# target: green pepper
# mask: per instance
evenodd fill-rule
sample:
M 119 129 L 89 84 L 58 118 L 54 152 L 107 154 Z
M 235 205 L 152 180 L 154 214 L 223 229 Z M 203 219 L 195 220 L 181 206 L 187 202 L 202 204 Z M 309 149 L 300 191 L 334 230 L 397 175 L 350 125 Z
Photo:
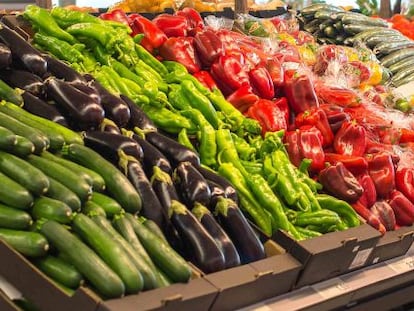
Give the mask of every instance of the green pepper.
M 232 130 L 236 130 L 240 128 L 243 123 L 245 118 L 242 113 L 229 102 L 224 98 L 219 89 L 216 89 L 209 93 L 207 96 L 211 102 L 218 111 L 222 111 L 226 119 L 231 125 Z
M 306 239 L 320 236 L 323 234 L 318 231 L 312 230 L 307 228 L 303 228 L 298 226 L 299 227 L 295 227 L 297 231 L 301 234 L 304 239 Z
M 232 138 L 237 151 L 239 155 L 240 159 L 248 161 L 250 160 L 254 160 L 255 159 L 256 149 L 249 144 L 246 140 L 240 137 L 234 133 L 232 133 Z
M 355 227 L 360 225 L 360 221 L 358 215 L 355 211 L 350 204 L 345 201 L 341 200 L 329 195 L 325 194 L 317 194 L 316 198 L 323 209 L 327 209 L 335 212 L 338 214 L 348 227 Z
M 103 72 L 96 71 L 94 74 L 94 78 L 104 87 L 111 93 L 116 95 L 120 95 L 119 90 L 113 87 L 111 83 L 107 77 Z
M 138 60 L 137 66 L 141 68 L 145 71 L 147 75 L 150 75 L 151 79 L 154 79 L 159 82 L 163 82 L 163 78 L 162 77 L 156 70 L 141 59 Z
M 305 227 L 309 225 L 321 226 L 319 225 L 328 226 L 336 225 L 341 222 L 341 220 L 338 214 L 330 210 L 324 209 L 324 210 L 305 212 L 298 212 L 294 221 L 293 222 L 294 225 L 297 226 Z
M 168 95 L 168 99 L 172 106 L 176 109 L 181 110 L 185 110 L 192 109 L 191 105 L 189 103 L 182 92 L 182 90 L 181 85 L 174 84 L 170 84 L 169 86 L 171 90 L 169 91 Z
M 221 128 L 216 131 L 216 139 L 218 151 L 218 156 L 217 156 L 219 164 L 230 162 L 231 163 L 246 176 L 247 173 L 242 164 L 239 157 L 232 138 L 230 130 Z
M 157 59 L 142 46 L 138 44 L 135 44 L 135 50 L 139 58 L 161 75 L 161 77 L 166 75 L 168 72 L 167 68 Z
M 197 151 L 196 150 L 189 137 L 186 129 L 184 128 L 178 133 L 177 140 L 181 145 L 185 146 L 193 151 Z
M 121 77 L 119 77 L 123 83 L 128 89 L 130 91 L 135 94 L 143 94 L 143 91 L 139 85 L 133 81 L 129 79 Z
M 188 71 L 185 66 L 178 62 L 172 61 L 162 61 L 162 63 L 169 73 L 179 73 L 188 74 Z
M 51 37 L 54 37 L 61 40 L 72 44 L 76 42 L 75 38 L 70 34 L 64 30 L 60 28 L 60 27 L 52 16 L 49 11 L 36 5 L 27 5 L 22 15 L 27 19 L 41 31 Z
M 241 163 L 246 170 L 249 174 L 258 174 L 262 175 L 263 173 L 263 164 L 259 162 L 248 161 L 246 160 L 241 160 Z
M 133 94 L 132 92 L 126 85 L 122 79 L 112 67 L 104 65 L 100 67 L 101 72 L 105 75 L 107 79 L 112 86 L 117 92 L 118 94 L 122 94 L 130 98 L 132 98 Z
M 51 36 L 46 35 L 40 32 L 36 32 L 33 38 L 33 42 L 39 46 L 43 50 L 49 52 L 61 60 L 65 60 L 71 63 L 75 63 L 82 62 L 84 58 L 83 54 L 77 49 L 73 47 L 73 45 L 67 42 Z
M 66 29 L 71 35 L 82 38 L 93 39 L 100 43 L 106 50 L 112 52 L 116 43 L 118 42 L 122 42 L 121 36 L 112 29 L 112 28 L 102 24 L 90 23 L 80 23 L 74 24 L 70 26 Z

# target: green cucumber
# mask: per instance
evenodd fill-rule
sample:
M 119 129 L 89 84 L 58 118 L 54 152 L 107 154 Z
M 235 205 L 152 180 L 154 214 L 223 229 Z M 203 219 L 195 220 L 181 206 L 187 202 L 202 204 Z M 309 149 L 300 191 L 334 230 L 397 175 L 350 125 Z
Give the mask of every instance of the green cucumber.
M 73 266 L 67 263 L 61 259 L 50 255 L 34 260 L 34 264 L 44 273 L 55 281 L 69 288 L 75 289 L 79 287 L 83 282 L 83 277 L 77 269 Z
M 74 217 L 72 226 L 73 230 L 80 235 L 83 240 L 98 253 L 100 257 L 116 272 L 123 282 L 125 286 L 125 292 L 128 294 L 132 294 L 140 292 L 143 288 L 144 283 L 142 276 L 136 267 L 131 261 L 121 246 L 105 231 L 90 218 L 87 216 L 82 214 L 78 214 Z
M 94 251 L 62 225 L 54 221 L 47 221 L 42 225 L 40 230 L 46 237 L 50 243 L 62 253 L 63 253 L 73 266 L 84 276 L 97 291 L 100 294 L 106 298 L 118 298 L 124 296 L 125 287 L 122 281 L 118 276 Z
M 322 3 L 315 3 L 317 4 L 312 4 L 302 9 L 300 12 L 304 17 L 314 16 L 315 13 L 320 10 L 324 10 L 334 12 L 341 12 L 344 10 L 334 5 L 333 5 Z
M 72 210 L 68 205 L 61 201 L 46 197 L 40 197 L 35 199 L 34 204 L 32 210 L 32 215 L 35 220 L 43 219 L 54 220 L 60 223 L 65 224 L 69 224 L 72 219 Z
M 414 74 L 411 74 L 407 76 L 402 79 L 392 83 L 395 85 L 393 86 L 397 87 L 401 86 L 410 82 L 414 81 Z
M 65 203 L 70 207 L 72 211 L 79 211 L 81 208 L 81 202 L 79 198 L 75 193 L 60 182 L 49 176 L 48 175 L 49 183 L 49 188 L 47 192 L 43 195 L 46 197 L 64 202 Z
M 332 26 L 328 26 L 324 28 L 324 31 L 323 29 L 325 35 L 330 38 L 336 38 L 338 34 L 338 33 L 334 27 Z
M 401 35 L 396 34 L 392 34 L 386 35 L 382 34 L 380 35 L 375 35 L 367 37 L 363 42 L 370 48 L 372 49 L 373 48 L 378 44 L 383 43 L 381 42 L 401 41 L 402 39 L 406 39 Z
M 392 65 L 387 69 L 391 70 L 389 71 L 394 74 L 404 69 L 408 66 L 414 65 L 414 56 L 412 56 L 404 59 Z
M 374 53 L 377 54 L 387 55 L 398 50 L 400 50 L 404 48 L 414 47 L 414 41 L 405 39 L 403 39 L 399 41 L 387 41 L 377 44 L 373 50 Z
M 384 35 L 382 36 L 393 35 L 400 35 L 400 34 L 397 30 L 385 28 L 377 27 L 378 28 L 364 30 L 355 35 L 354 37 L 348 38 L 351 43 L 351 44 L 360 41 L 364 41 L 373 36 L 379 36 Z
M 4 174 L 0 172 L 0 202 L 10 206 L 11 207 L 26 210 L 33 205 L 33 197 L 29 191 L 25 188 Z
M 115 215 L 119 214 L 123 212 L 123 210 L 121 206 L 117 201 L 110 197 L 104 194 L 96 192 L 92 193 L 91 201 L 95 203 L 101 207 L 105 212 L 108 217 L 111 218 Z
M 139 220 L 142 224 L 143 223 L 145 227 L 146 227 L 163 240 L 168 243 L 168 242 L 164 234 L 158 225 L 154 221 L 149 219 L 145 219 L 142 217 L 140 217 Z
M 14 104 L 15 105 L 19 106 L 23 106 L 24 102 L 22 96 L 21 97 L 22 90 L 17 89 L 13 88 L 6 83 L 2 80 L 0 78 L 0 100 L 4 100 Z
M 156 266 L 157 266 L 174 282 L 187 282 L 191 276 L 191 269 L 188 263 L 169 245 L 149 230 L 135 218 L 132 214 L 126 213 L 125 215 L 131 223 L 137 236 Z
M 394 64 L 407 58 L 410 57 L 414 56 L 414 48 L 406 48 L 391 53 L 384 57 L 380 59 L 381 65 L 388 68 L 389 67 Z
M 90 200 L 86 202 L 85 202 L 82 208 L 82 213 L 89 216 L 96 215 L 106 216 L 106 212 L 105 211 L 101 206 Z
M 16 135 L 16 144 L 15 144 L 9 149 L 8 150 L 9 152 L 23 158 L 35 152 L 35 146 L 30 140 L 25 137 L 20 135 Z
M 31 217 L 27 212 L 20 210 L 1 204 L 0 205 L 0 228 L 5 228 L 18 230 L 22 230 L 27 229 L 32 225 L 33 221 Z
M 140 211 L 142 202 L 141 198 L 136 190 L 124 174 L 108 161 L 95 151 L 85 146 L 77 144 L 70 144 L 62 148 L 62 152 L 64 156 L 86 167 L 95 171 L 103 177 L 105 181 L 106 189 L 111 196 L 121 205 L 124 210 L 132 213 L 136 213 Z
M 406 77 L 414 73 L 414 65 L 410 65 L 412 66 L 405 66 L 407 67 L 403 69 L 398 72 L 392 76 L 391 81 L 393 83 L 397 82 L 404 79 Z
M 34 144 L 35 148 L 35 153 L 39 154 L 45 150 L 49 147 L 49 139 L 45 135 L 45 134 L 34 128 L 25 124 L 6 114 L 0 112 L 0 125 L 7 128 L 16 134 L 23 136 L 28 139 Z
M 334 23 L 330 20 L 327 20 L 323 22 L 319 25 L 319 29 L 322 30 L 324 30 L 326 27 L 334 25 L 332 24 Z
M 169 286 L 173 283 L 163 271 L 157 267 L 156 268 L 158 273 L 157 278 L 159 285 L 160 288 Z
M 345 14 L 344 14 L 341 19 L 342 23 L 347 25 L 352 24 L 356 24 L 368 26 L 373 26 L 387 28 L 388 26 L 387 22 L 384 20 L 378 18 L 374 18 L 368 17 L 364 15 L 356 13 L 349 12 Z
M 314 17 L 316 19 L 322 20 L 326 20 L 331 19 L 331 17 L 332 11 L 328 10 L 327 10 L 322 9 L 315 12 Z
M 0 171 L 24 187 L 28 190 L 35 195 L 42 195 L 48 190 L 49 186 L 49 181 L 47 177 L 43 172 L 26 161 L 14 155 L 10 154 L 6 152 L 0 151 Z
M 369 30 L 376 30 L 380 31 L 382 29 L 386 29 L 381 27 L 375 26 L 370 26 L 362 23 L 346 24 L 343 23 L 343 28 L 346 33 L 353 35 L 355 35 L 364 31 Z
M 6 127 L 0 126 L 0 149 L 3 150 L 10 150 L 17 142 L 16 134 Z
M 109 235 L 111 236 L 114 241 L 121 247 L 127 256 L 130 260 L 135 266 L 137 268 L 143 279 L 144 285 L 143 289 L 147 290 L 157 288 L 158 286 L 155 269 L 152 269 L 147 263 L 133 247 L 124 239 L 122 235 L 115 230 L 111 223 L 106 217 L 98 215 L 90 217 L 97 225 Z
M 60 182 L 76 194 L 82 202 L 86 201 L 90 198 L 92 191 L 91 185 L 88 182 L 81 178 L 74 172 L 58 163 L 51 161 L 40 156 L 35 155 L 31 155 L 27 157 L 27 161 L 42 171 L 48 176 L 53 178 Z
M 48 240 L 41 234 L 37 232 L 15 230 L 11 229 L 0 228 L 0 240 L 4 241 L 17 251 L 25 256 L 30 257 L 41 257 L 46 255 L 49 248 Z

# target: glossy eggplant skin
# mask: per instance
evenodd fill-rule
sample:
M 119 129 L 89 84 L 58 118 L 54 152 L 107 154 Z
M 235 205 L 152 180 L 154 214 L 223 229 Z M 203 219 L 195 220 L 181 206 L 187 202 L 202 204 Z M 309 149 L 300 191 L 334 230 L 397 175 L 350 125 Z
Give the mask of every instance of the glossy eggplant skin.
M 223 197 L 218 200 L 218 204 L 216 205 L 215 214 L 221 226 L 228 235 L 235 246 L 240 256 L 241 263 L 245 264 L 262 259 L 266 257 L 263 245 L 251 226 L 250 225 L 235 202 L 229 199 Z
M 218 198 L 221 197 L 225 197 L 225 193 L 223 188 L 221 186 L 214 182 L 210 180 L 206 180 L 208 185 L 210 189 L 211 196 L 210 200 L 210 204 L 207 207 L 212 211 L 214 211 L 214 209 L 218 201 Z
M 35 74 L 41 77 L 43 77 L 47 71 L 47 62 L 46 60 L 37 49 L 36 49 L 26 40 L 15 31 L 10 28 L 6 25 L 0 21 L 0 41 L 7 45 L 12 52 L 12 58 L 20 61 L 26 69 Z
M 23 108 L 27 111 L 35 115 L 45 118 L 62 125 L 68 128 L 68 124 L 66 119 L 60 112 L 56 107 L 55 104 L 49 104 L 29 92 L 24 92 L 22 95 L 24 102 Z
M 157 128 L 153 122 L 138 105 L 135 104 L 129 97 L 122 94 L 120 96 L 122 100 L 126 103 L 130 110 L 130 118 L 128 123 L 127 128 L 133 130 L 137 128 L 145 132 L 150 132 L 157 131 Z
M 198 154 L 192 150 L 182 145 L 173 139 L 162 134 L 158 132 L 150 132 L 145 134 L 145 139 L 160 150 L 169 160 L 174 166 L 178 165 L 179 163 L 188 161 L 196 167 L 200 166 L 200 159 Z
M 0 43 L 0 69 L 8 68 L 12 63 L 12 54 L 10 48 L 6 45 L 2 43 Z
M 11 69 L 0 70 L 0 78 L 12 87 L 16 89 L 16 87 L 31 93 L 36 96 L 40 97 L 44 95 L 45 91 L 44 83 L 42 79 L 38 76 L 30 72 L 25 70 L 21 70 L 10 68 Z
M 141 161 L 143 160 L 143 150 L 139 144 L 133 139 L 122 135 L 108 132 L 96 131 L 85 131 L 83 135 L 84 142 L 86 146 L 93 149 L 102 155 L 108 160 L 116 164 L 120 160 L 119 151 L 121 150 L 128 156 L 134 157 L 136 160 Z
M 105 132 L 110 132 L 110 133 L 122 135 L 121 129 L 111 120 L 106 118 L 104 118 L 104 119 L 100 125 L 99 128 L 100 131 Z
M 180 162 L 174 171 L 173 180 L 187 207 L 192 208 L 196 202 L 206 206 L 210 205 L 211 192 L 208 184 L 206 180 L 193 165 L 189 162 Z
M 56 78 L 64 80 L 64 81 L 76 84 L 86 84 L 87 82 L 85 78 L 79 73 L 74 69 L 68 65 L 64 62 L 49 55 L 45 54 L 44 57 L 47 61 L 48 64 L 47 68 L 48 74 L 56 77 Z
M 104 111 L 101 105 L 92 98 L 69 83 L 53 77 L 49 77 L 45 81 L 47 97 L 54 100 L 58 104 L 58 109 L 62 111 L 66 117 L 70 118 L 74 127 L 83 130 L 87 130 L 93 128 L 97 128 L 104 118 Z

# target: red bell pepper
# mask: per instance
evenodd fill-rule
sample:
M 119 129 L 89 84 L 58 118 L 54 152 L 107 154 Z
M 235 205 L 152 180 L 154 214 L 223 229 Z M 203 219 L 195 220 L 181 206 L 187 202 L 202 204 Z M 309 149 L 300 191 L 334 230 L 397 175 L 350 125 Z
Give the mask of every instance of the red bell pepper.
M 357 156 L 361 156 L 365 154 L 366 146 L 367 146 L 366 131 L 364 127 L 355 121 L 346 121 L 348 122 L 343 122 L 341 127 L 336 134 L 334 139 L 333 146 L 335 151 L 340 154 Z
M 196 33 L 204 28 L 204 23 L 202 18 L 199 12 L 194 9 L 189 7 L 186 7 L 176 12 L 175 15 L 180 16 L 182 16 L 186 18 L 188 27 L 187 31 L 189 35 L 194 36 Z
M 316 62 L 313 69 L 316 73 L 320 75 L 324 74 L 330 62 L 336 61 L 341 65 L 346 63 L 348 59 L 347 55 L 344 48 L 340 46 L 334 45 L 325 45 L 320 47 L 317 53 L 316 58 Z
M 115 21 L 123 24 L 129 27 L 130 27 L 129 20 L 127 14 L 121 9 L 114 9 L 110 11 L 105 13 L 101 13 L 98 17 L 102 19 L 105 20 Z
M 146 48 L 158 49 L 167 39 L 167 37 L 164 32 L 160 29 L 151 21 L 140 14 L 135 13 L 128 16 L 130 26 L 132 30 L 132 36 L 134 36 L 141 33 L 144 34 L 144 38 L 142 39 L 141 44 Z
M 300 152 L 298 138 L 299 137 L 298 130 L 294 130 L 296 131 L 287 131 L 285 134 L 284 140 L 285 142 L 285 146 L 288 152 L 290 161 L 297 167 L 299 167 L 302 161 L 302 157 Z
M 395 170 L 393 160 L 391 154 L 384 152 L 380 152 L 375 154 L 371 154 L 367 156 L 368 164 L 369 165 L 368 170 L 369 174 L 374 182 L 378 197 L 381 198 L 388 198 L 390 194 L 395 188 Z
M 315 107 L 311 107 L 310 109 L 305 111 L 298 114 L 295 119 L 295 123 L 296 127 L 300 127 L 304 125 L 309 125 L 314 126 L 321 132 L 323 139 L 322 146 L 326 147 L 331 145 L 334 139 L 334 136 L 327 118 L 325 111 L 321 108 Z
M 257 101 L 259 100 L 259 97 L 255 94 L 254 94 L 250 85 L 247 84 L 242 86 L 231 94 L 226 98 L 233 106 L 237 108 L 240 112 L 245 113 L 249 108 L 251 106 Z
M 164 32 L 167 37 L 179 37 L 183 36 L 183 37 L 187 36 L 188 24 L 186 17 L 177 15 L 165 14 L 161 14 L 156 16 L 152 21 L 156 26 Z
M 213 89 L 217 89 L 217 86 L 214 80 L 208 71 L 200 71 L 195 73 L 192 75 L 206 87 L 210 89 L 212 91 Z
M 260 97 L 266 99 L 272 99 L 275 95 L 274 85 L 270 74 L 264 66 L 259 65 L 249 71 L 249 79 L 255 93 Z
M 223 44 L 219 37 L 214 30 L 209 28 L 197 33 L 194 37 L 195 47 L 199 57 L 203 65 L 209 68 L 213 62 L 215 62 L 218 57 L 223 54 L 224 49 Z
M 410 201 L 414 203 L 414 169 L 411 167 L 404 167 L 402 168 L 397 170 L 396 173 L 396 189 L 403 193 Z
M 277 88 L 283 86 L 284 80 L 284 73 L 283 68 L 281 63 L 278 59 L 274 58 L 266 60 L 266 65 L 265 65 L 271 77 L 274 87 Z
M 319 100 L 324 103 L 338 105 L 344 107 L 352 107 L 360 105 L 361 101 L 358 95 L 354 90 L 337 86 L 331 86 L 325 85 L 321 83 L 317 83 L 315 87 L 316 93 Z
M 377 201 L 377 193 L 374 182 L 370 175 L 366 172 L 366 173 L 359 175 L 356 176 L 359 183 L 362 187 L 365 190 L 359 200 L 365 206 L 369 208 Z
M 322 145 L 323 139 L 321 132 L 316 127 L 312 126 L 303 126 L 298 129 L 298 142 L 299 150 L 301 155 L 301 159 L 307 158 L 312 161 L 310 165 L 310 170 L 314 172 L 318 172 L 325 167 L 325 156 Z
M 351 120 L 350 119 L 350 117 L 348 113 L 344 112 L 343 108 L 337 105 L 329 104 L 321 104 L 320 107 L 324 110 L 328 120 L 329 126 L 330 124 L 331 129 L 334 134 L 339 130 L 342 125 L 343 122 Z
M 325 152 L 325 161 L 331 164 L 331 165 L 335 165 L 339 162 L 343 163 L 346 168 L 353 174 L 356 176 L 366 173 L 367 173 L 368 168 L 368 164 L 367 160 L 363 157 L 357 156 L 343 155 L 335 153 Z
M 160 56 L 165 60 L 169 60 L 178 62 L 185 66 L 189 72 L 193 74 L 200 71 L 200 62 L 196 53 L 195 52 L 193 42 L 194 41 L 192 37 L 172 37 L 168 38 L 160 48 L 159 51 Z
M 414 204 L 401 192 L 397 190 L 391 191 L 389 202 L 390 205 L 394 211 L 396 219 L 398 225 L 403 226 L 411 226 L 414 222 Z
M 248 108 L 247 115 L 249 117 L 255 119 L 259 122 L 262 128 L 262 135 L 264 136 L 266 132 L 274 132 L 280 130 L 287 130 L 287 125 L 284 112 L 276 105 L 273 101 L 265 99 L 260 99 L 255 103 Z
M 358 201 L 356 203 L 352 204 L 352 206 L 357 213 L 363 218 L 364 218 L 366 222 L 374 228 L 378 230 L 381 234 L 385 234 L 386 230 L 386 229 L 378 217 L 373 213 L 365 206 Z
M 385 201 L 381 200 L 382 201 L 378 201 L 370 208 L 371 212 L 379 218 L 381 222 L 384 226 L 387 231 L 390 231 L 395 230 L 396 224 L 396 219 L 394 211 L 390 205 L 390 204 Z
M 351 79 L 355 80 L 355 84 L 353 85 L 357 86 L 369 80 L 371 73 L 369 67 L 362 62 L 360 61 L 350 61 L 345 64 L 344 68 L 348 78 Z M 352 78 L 355 77 L 354 79 Z
M 303 112 L 312 108 L 313 107 L 319 107 L 319 102 L 317 97 L 315 91 L 313 84 L 309 76 L 305 74 L 300 74 L 294 70 L 289 70 L 285 72 L 284 78 L 285 82 L 284 87 L 284 92 L 287 99 L 291 107 L 296 114 Z
M 400 132 L 399 143 L 402 144 L 412 142 L 414 142 L 414 130 L 402 128 L 401 127 Z

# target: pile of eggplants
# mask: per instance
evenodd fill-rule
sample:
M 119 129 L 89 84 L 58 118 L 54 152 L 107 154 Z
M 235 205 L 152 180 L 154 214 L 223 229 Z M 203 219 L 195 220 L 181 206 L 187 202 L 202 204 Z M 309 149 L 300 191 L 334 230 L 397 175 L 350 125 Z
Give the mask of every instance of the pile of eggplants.
M 211 273 L 261 259 L 265 257 L 264 247 L 259 237 L 239 209 L 236 191 L 228 181 L 213 171 L 200 165 L 200 159 L 197 153 L 178 143 L 175 139 L 160 132 L 139 106 L 129 98 L 123 95 L 117 96 L 110 93 L 91 75 L 82 75 L 62 61 L 41 53 L 16 32 L 0 22 L 0 79 L 13 88 L 22 90 L 23 108 L 34 114 L 54 121 L 76 130 L 82 131 L 85 145 L 95 150 L 119 168 L 129 179 L 141 196 L 143 204 L 141 215 L 157 223 L 172 246 L 187 259 L 191 261 L 205 273 Z

